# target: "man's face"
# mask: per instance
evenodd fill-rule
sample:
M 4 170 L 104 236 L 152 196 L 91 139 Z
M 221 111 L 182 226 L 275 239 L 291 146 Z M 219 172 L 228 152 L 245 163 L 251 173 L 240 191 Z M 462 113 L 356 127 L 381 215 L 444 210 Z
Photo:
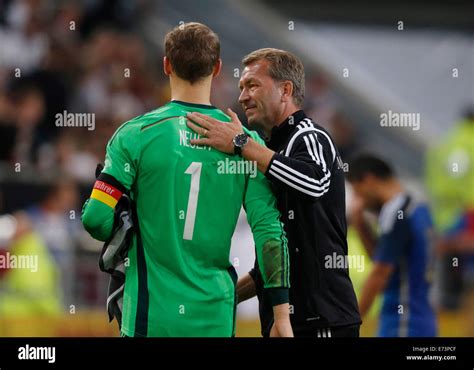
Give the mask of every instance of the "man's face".
M 362 180 L 350 182 L 355 194 L 355 195 L 363 199 L 366 209 L 377 212 L 381 209 L 383 203 L 378 195 L 376 182 L 377 180 L 376 178 L 370 175 L 366 175 Z
M 241 103 L 247 117 L 249 125 L 262 127 L 265 130 L 271 130 L 272 127 L 281 122 L 275 122 L 282 109 L 281 100 L 281 93 L 280 84 L 269 76 L 268 72 L 269 62 L 266 60 L 259 60 L 245 67 L 239 82 L 239 86 L 241 93 L 239 97 L 239 103 Z

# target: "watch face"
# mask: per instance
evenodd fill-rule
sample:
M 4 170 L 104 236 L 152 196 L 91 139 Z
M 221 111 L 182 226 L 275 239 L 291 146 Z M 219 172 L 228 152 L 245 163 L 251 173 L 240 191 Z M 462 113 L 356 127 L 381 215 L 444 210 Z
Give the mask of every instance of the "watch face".
M 234 139 L 234 145 L 240 147 L 244 146 L 247 143 L 248 139 L 248 135 L 244 133 L 237 135 Z

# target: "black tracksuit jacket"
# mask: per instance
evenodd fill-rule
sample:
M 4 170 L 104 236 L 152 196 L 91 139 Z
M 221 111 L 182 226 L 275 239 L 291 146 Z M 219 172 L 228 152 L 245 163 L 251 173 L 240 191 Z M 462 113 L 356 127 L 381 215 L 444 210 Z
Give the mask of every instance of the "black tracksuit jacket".
M 276 152 L 271 161 L 265 175 L 270 180 L 287 236 L 290 256 L 290 317 L 295 334 L 313 328 L 328 328 L 352 325 L 361 323 L 357 301 L 347 268 L 335 263 L 334 257 L 347 255 L 347 229 L 345 213 L 345 186 L 343 165 L 333 141 L 325 130 L 310 119 L 300 110 L 289 117 L 280 125 L 274 128 L 267 146 Z M 259 301 L 259 310 L 263 336 L 268 336 L 273 322 L 273 313 L 270 300 L 264 295 L 262 278 L 256 265 L 250 273 L 256 284 Z

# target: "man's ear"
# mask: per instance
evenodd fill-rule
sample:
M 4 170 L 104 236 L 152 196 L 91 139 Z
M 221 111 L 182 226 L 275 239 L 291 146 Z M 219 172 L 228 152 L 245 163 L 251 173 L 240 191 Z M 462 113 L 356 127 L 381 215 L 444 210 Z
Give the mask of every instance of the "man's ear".
M 168 58 L 165 56 L 163 59 L 163 69 L 164 73 L 166 76 L 170 76 L 172 72 L 172 67 L 170 62 Z
M 281 101 L 283 102 L 287 102 L 293 99 L 293 83 L 290 81 L 286 81 L 282 82 L 280 87 L 281 91 Z
M 218 76 L 220 74 L 222 66 L 222 60 L 219 58 L 214 67 L 212 76 L 213 78 Z

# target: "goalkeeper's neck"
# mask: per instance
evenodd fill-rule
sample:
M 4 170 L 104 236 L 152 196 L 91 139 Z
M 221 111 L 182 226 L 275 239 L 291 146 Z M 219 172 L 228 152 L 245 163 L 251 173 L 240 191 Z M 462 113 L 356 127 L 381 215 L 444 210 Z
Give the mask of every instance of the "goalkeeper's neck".
M 192 84 L 188 81 L 182 79 L 176 76 L 170 76 L 171 100 L 177 100 L 190 103 L 198 104 L 211 105 L 210 98 L 211 89 L 212 83 L 212 75 L 195 82 Z

